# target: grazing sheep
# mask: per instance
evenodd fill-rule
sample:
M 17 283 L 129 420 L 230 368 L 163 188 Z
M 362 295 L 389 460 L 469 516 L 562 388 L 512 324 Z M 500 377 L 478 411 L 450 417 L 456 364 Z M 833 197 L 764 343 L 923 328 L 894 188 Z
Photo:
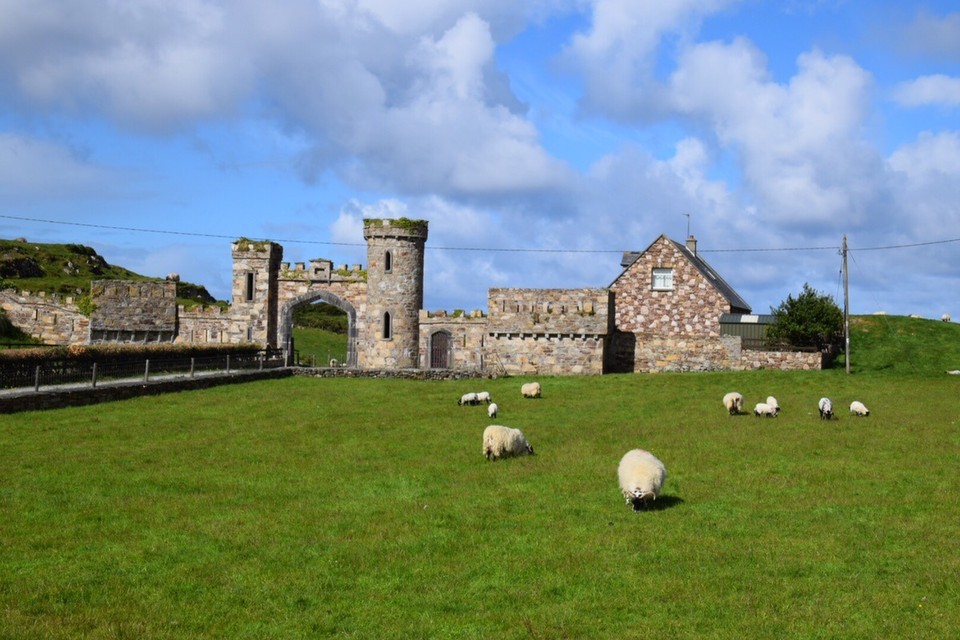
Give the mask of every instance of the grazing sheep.
M 951 316 L 950 315 L 946 313 L 942 315 L 941 320 L 944 322 L 951 322 L 952 320 Z
M 486 391 L 476 393 L 478 403 L 484 402 L 490 404 L 492 401 L 490 393 Z
M 850 414 L 858 416 L 869 416 L 870 413 L 868 408 L 860 401 L 853 401 L 850 406 Z
M 495 460 L 502 457 L 519 456 L 527 454 L 534 455 L 534 450 L 522 432 L 518 429 L 497 425 L 490 425 L 483 432 L 483 453 L 487 460 Z
M 490 403 L 488 406 L 488 415 L 491 419 L 496 418 L 498 411 L 498 405 L 495 403 Z
M 661 489 L 666 478 L 666 470 L 664 465 L 654 454 L 642 449 L 634 449 L 627 452 L 622 458 L 618 467 L 619 486 L 628 505 L 636 512 L 648 508 L 648 502 L 656 499 L 660 493 Z
M 522 396 L 526 398 L 537 398 L 541 397 L 541 386 L 539 382 L 530 382 L 522 385 L 521 390 Z
M 729 392 L 723 398 L 723 403 L 730 415 L 741 414 L 743 407 L 743 396 L 737 392 Z
M 832 402 L 828 397 L 824 397 L 820 399 L 818 404 L 820 415 L 821 420 L 829 420 L 833 418 Z
M 774 408 L 779 412 L 780 406 L 776 398 L 772 396 L 768 396 L 764 403 Z
M 772 406 L 766 403 L 756 403 L 754 411 L 754 415 L 757 417 L 764 415 L 768 417 L 777 417 L 779 412 L 779 407 Z
M 174 273 L 169 273 L 166 277 L 166 281 L 179 282 L 180 280 L 180 274 L 178 273 L 172 272 Z
M 457 404 L 461 406 L 466 405 L 475 405 L 479 403 L 476 393 L 467 393 L 462 395 Z

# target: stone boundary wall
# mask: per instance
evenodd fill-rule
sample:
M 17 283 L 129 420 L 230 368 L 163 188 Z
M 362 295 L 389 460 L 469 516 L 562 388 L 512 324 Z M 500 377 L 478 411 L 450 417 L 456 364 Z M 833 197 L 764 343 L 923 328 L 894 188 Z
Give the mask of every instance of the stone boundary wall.
M 176 336 L 177 320 L 176 283 L 171 281 L 163 282 L 138 282 L 118 280 L 98 280 L 91 283 L 91 297 L 94 307 L 90 320 L 90 342 L 172 342 Z
M 823 355 L 818 352 L 765 351 L 742 349 L 740 336 L 668 337 L 636 334 L 633 372 L 735 371 L 764 369 L 779 370 L 820 370 L 823 366 Z
M 225 311 L 216 306 L 208 307 L 198 307 L 188 310 L 182 305 L 178 305 L 178 332 L 174 342 L 178 344 L 213 344 L 250 342 L 242 328 L 235 320 L 230 311 Z
M 741 357 L 741 367 L 745 370 L 765 369 L 770 370 L 823 370 L 825 355 L 817 351 L 805 352 L 765 351 L 743 349 Z
M 7 289 L 0 292 L 0 304 L 12 324 L 26 333 L 39 339 L 45 343 L 54 345 L 87 344 L 90 332 L 90 319 L 82 314 L 71 296 L 61 297 L 57 295 L 47 296 L 45 292 L 34 294 Z
M 489 334 L 485 349 L 486 368 L 491 369 L 495 367 L 510 375 L 540 375 L 559 376 L 582 375 L 601 375 L 604 371 L 604 353 L 605 337 L 600 335 L 561 334 L 529 335 Z

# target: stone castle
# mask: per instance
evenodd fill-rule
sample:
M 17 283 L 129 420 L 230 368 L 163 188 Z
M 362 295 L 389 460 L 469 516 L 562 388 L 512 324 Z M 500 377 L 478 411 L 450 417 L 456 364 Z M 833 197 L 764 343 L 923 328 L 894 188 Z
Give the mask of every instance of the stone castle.
M 364 369 L 456 369 L 496 374 L 585 375 L 619 372 L 821 368 L 820 353 L 748 350 L 739 336 L 721 335 L 720 316 L 736 314 L 749 318 L 750 308 L 698 255 L 692 236 L 684 245 L 662 235 L 644 251 L 624 254 L 621 275 L 608 287 L 576 289 L 491 288 L 488 292 L 487 310 L 460 315 L 423 310 L 424 253 L 428 232 L 427 221 L 402 219 L 365 219 L 363 233 L 367 246 L 367 266 L 336 267 L 326 258 L 292 265 L 282 261 L 283 247 L 270 241 L 237 240 L 232 246 L 232 297 L 229 309 L 211 308 L 187 309 L 176 302 L 176 282 L 94 281 L 91 288 L 93 311 L 85 316 L 71 299 L 2 291 L 0 301 L 12 323 L 51 344 L 103 342 L 252 343 L 293 353 L 293 312 L 300 306 L 322 301 L 341 309 L 348 317 L 348 350 L 342 366 Z

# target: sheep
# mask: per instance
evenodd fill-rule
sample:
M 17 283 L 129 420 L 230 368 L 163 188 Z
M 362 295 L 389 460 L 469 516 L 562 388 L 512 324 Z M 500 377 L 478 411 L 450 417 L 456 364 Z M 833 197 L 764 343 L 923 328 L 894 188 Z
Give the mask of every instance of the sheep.
M 497 458 L 526 455 L 534 455 L 534 450 L 522 432 L 518 429 L 497 425 L 490 425 L 483 431 L 483 454 L 487 460 L 496 460 Z
M 172 272 L 167 275 L 165 279 L 168 281 L 173 282 L 179 282 L 180 280 L 180 274 L 175 272 Z
M 539 398 L 541 395 L 541 386 L 539 382 L 532 382 L 521 385 L 521 390 L 522 396 L 526 398 Z
M 868 408 L 860 401 L 853 401 L 850 406 L 850 411 L 851 415 L 862 416 L 869 416 L 870 412 Z
M 618 475 L 619 485 L 627 505 L 631 505 L 634 512 L 647 509 L 650 501 L 656 500 L 666 479 L 666 470 L 664 464 L 654 454 L 642 449 L 634 449 L 627 452 L 622 458 L 618 466 Z
M 833 418 L 832 402 L 828 397 L 824 397 L 819 400 L 818 406 L 821 420 L 829 420 Z
M 466 405 L 473 405 L 478 404 L 477 395 L 476 393 L 467 393 L 462 395 L 457 404 L 461 406 Z
M 776 398 L 772 396 L 768 396 L 764 403 L 774 408 L 779 412 L 780 406 Z
M 743 404 L 743 396 L 737 392 L 729 392 L 723 398 L 723 403 L 730 415 L 740 414 L 742 412 Z
M 945 313 L 941 316 L 941 320 L 944 322 L 948 322 L 948 323 L 952 321 L 952 319 L 950 315 L 946 313 Z
M 777 417 L 779 412 L 779 407 L 771 406 L 766 403 L 756 403 L 754 411 L 754 415 L 757 417 L 764 415 L 768 417 Z
M 498 410 L 498 405 L 495 403 L 490 403 L 488 406 L 488 417 L 492 419 L 497 417 Z
M 490 404 L 492 401 L 490 393 L 486 391 L 477 392 L 477 402 L 479 403 L 484 402 Z

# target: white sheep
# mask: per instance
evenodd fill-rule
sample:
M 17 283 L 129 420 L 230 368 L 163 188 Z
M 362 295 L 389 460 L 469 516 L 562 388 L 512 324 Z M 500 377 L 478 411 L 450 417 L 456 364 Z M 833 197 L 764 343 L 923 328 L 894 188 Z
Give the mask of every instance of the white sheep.
M 870 412 L 868 408 L 860 401 L 853 401 L 850 406 L 850 412 L 852 415 L 863 416 L 869 416 Z
M 756 403 L 754 411 L 754 415 L 757 417 L 764 415 L 768 417 L 777 417 L 779 412 L 779 407 L 772 406 L 767 403 Z
M 502 457 L 519 456 L 527 454 L 534 455 L 534 450 L 522 432 L 518 429 L 497 425 L 490 425 L 483 431 L 483 455 L 489 460 L 495 460 Z
M 628 505 L 632 505 L 633 511 L 639 511 L 647 508 L 649 501 L 656 500 L 666 479 L 666 470 L 664 465 L 654 454 L 642 449 L 634 449 L 627 452 L 622 458 L 618 466 L 618 474 L 619 486 Z
M 539 398 L 541 395 L 541 386 L 539 382 L 532 382 L 521 385 L 521 390 L 522 396 L 526 398 Z
M 461 406 L 466 405 L 473 405 L 478 404 L 477 395 L 476 393 L 467 393 L 462 395 L 457 404 Z
M 491 419 L 496 418 L 498 411 L 498 405 L 495 403 L 490 403 L 488 406 L 488 415 Z
M 950 315 L 946 313 L 945 313 L 941 316 L 941 320 L 944 322 L 948 322 L 948 323 L 952 321 L 952 319 Z
M 768 396 L 764 403 L 774 408 L 779 412 L 780 406 L 776 398 L 772 396 Z
M 821 419 L 831 420 L 833 417 L 832 401 L 828 397 L 824 397 L 819 400 L 818 406 Z
M 481 391 L 476 394 L 478 403 L 484 402 L 490 404 L 492 401 L 490 393 L 486 391 Z
M 729 392 L 723 398 L 723 403 L 730 415 L 740 414 L 742 412 L 743 404 L 743 396 L 737 392 Z

